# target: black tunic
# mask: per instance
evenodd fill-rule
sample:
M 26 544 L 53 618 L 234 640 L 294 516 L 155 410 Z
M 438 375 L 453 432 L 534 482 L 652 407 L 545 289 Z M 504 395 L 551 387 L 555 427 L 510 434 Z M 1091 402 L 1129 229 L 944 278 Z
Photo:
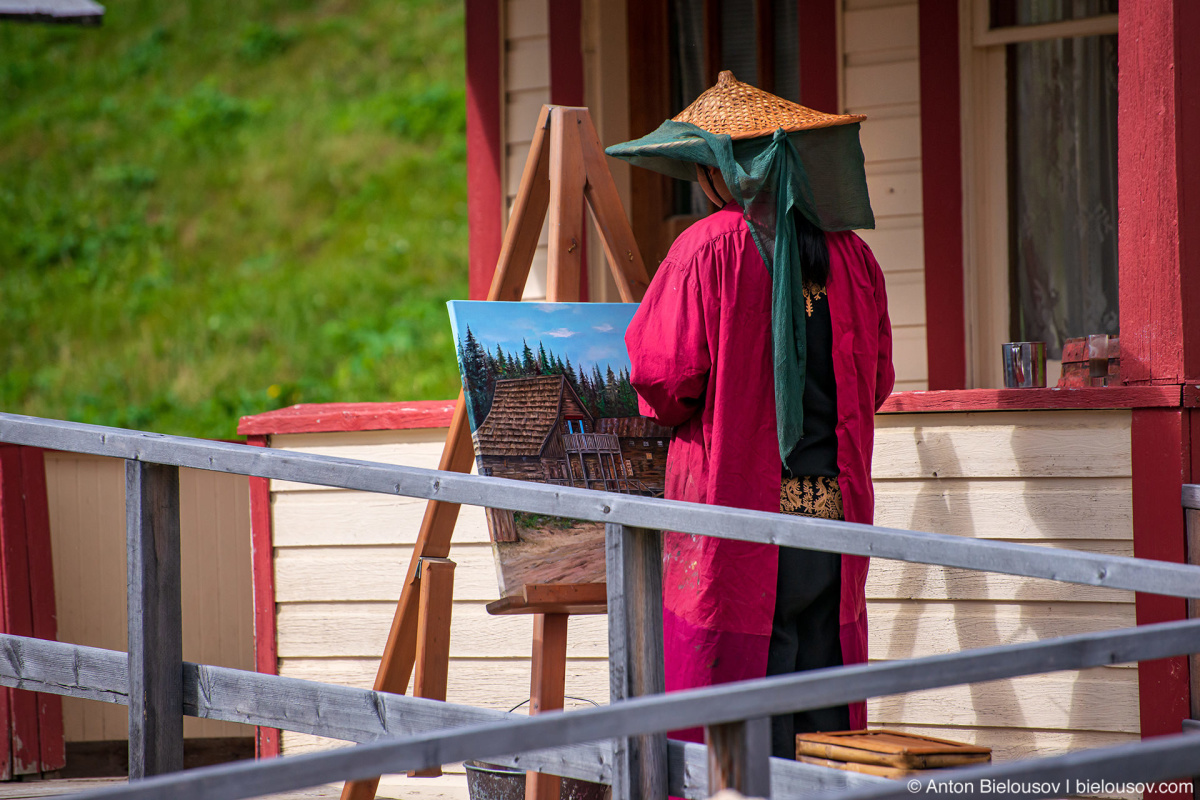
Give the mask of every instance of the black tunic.
M 807 367 L 803 404 L 804 416 L 804 435 L 787 460 L 783 474 L 791 477 L 818 476 L 833 478 L 838 476 L 836 423 L 837 419 L 837 404 L 832 352 L 833 338 L 828 298 L 824 287 L 806 283 L 804 291 L 806 303 Z

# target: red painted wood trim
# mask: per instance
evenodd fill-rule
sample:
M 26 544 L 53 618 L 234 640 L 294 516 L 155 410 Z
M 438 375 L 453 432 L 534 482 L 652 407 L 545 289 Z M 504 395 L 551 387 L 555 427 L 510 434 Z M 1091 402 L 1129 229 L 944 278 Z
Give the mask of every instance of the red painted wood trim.
M 1178 408 L 1182 405 L 1181 390 L 1178 386 L 1146 386 L 1138 387 L 1015 389 L 983 389 L 894 393 L 886 400 L 879 413 L 968 412 L 975 411 L 1074 409 Z
M 959 35 L 958 0 L 921 0 L 919 7 L 919 53 L 924 257 L 928 366 L 928 387 L 934 390 L 966 388 L 963 202 L 961 152 Z
M 23 504 L 19 502 L 20 483 L 15 467 L 19 462 L 16 458 L 17 446 L 0 445 L 0 539 L 6 539 L 18 527 L 23 527 Z M 0 689 L 0 780 L 11 780 L 13 776 L 13 737 L 14 729 L 12 717 L 14 690 L 6 687 Z M 8 581 L 3 564 L 0 560 L 0 631 L 9 632 L 7 607 Z
M 335 403 L 299 405 L 242 418 L 239 422 L 238 433 L 246 436 L 293 433 L 388 430 L 449 427 L 456 400 L 443 401 L 416 401 L 400 403 Z
M 21 447 L 21 471 L 25 511 L 33 637 L 53 641 L 57 640 L 56 602 L 46 476 L 43 450 L 33 447 Z M 36 696 L 39 739 L 40 771 L 46 772 L 65 767 L 65 746 L 61 696 L 37 692 Z
M 805 106 L 828 113 L 839 113 L 837 10 L 837 0 L 794 0 L 798 3 L 799 38 L 800 102 Z
M 1200 407 L 1200 385 L 1185 385 L 1183 388 L 1183 406 L 1187 408 L 1195 408 Z M 1193 439 L 1194 442 L 1198 441 Z
M 1119 14 L 1118 137 L 1118 165 L 1120 317 L 1123 376 L 1128 383 L 1179 383 L 1200 378 L 1200 277 L 1191 266 L 1200 253 L 1200 154 L 1194 151 L 1200 144 L 1200 56 L 1193 45 L 1200 32 L 1200 11 L 1193 0 L 1165 0 L 1155 3 L 1131 3 Z
M 276 620 L 270 480 L 265 478 L 249 477 L 252 550 L 252 575 L 254 604 L 255 664 L 257 672 L 274 675 L 278 672 Z M 256 758 L 266 758 L 280 756 L 280 730 L 258 726 L 256 730 Z M 267 436 L 253 435 L 248 438 L 247 445 L 267 447 Z
M 1187 415 L 1191 413 L 1182 409 L 1136 409 L 1132 416 L 1132 502 L 1135 557 L 1186 563 L 1184 517 L 1179 501 L 1182 484 L 1191 481 L 1192 460 Z M 1188 665 L 1186 656 L 1139 663 L 1139 690 L 1141 733 L 1145 737 L 1179 733 L 1182 720 L 1190 716 Z M 1139 625 L 1186 618 L 1186 601 L 1180 598 L 1138 593 L 1136 597 L 1136 618 Z
M 1179 195 L 1179 217 L 1178 224 L 1180 265 L 1189 265 L 1180 269 L 1183 348 L 1183 380 L 1200 380 L 1200 272 L 1195 267 L 1200 261 L 1200 48 L 1195 47 L 1200 38 L 1200 5 L 1192 0 L 1177 1 L 1175 25 L 1176 134 L 1178 138 L 1177 160 Z
M 469 298 L 479 300 L 486 299 L 501 249 L 503 212 L 505 199 L 502 184 L 504 153 L 502 138 L 502 33 L 500 0 L 465 0 L 466 84 L 466 133 L 468 180 L 469 269 Z
M 585 105 L 585 84 L 582 45 L 582 0 L 546 0 L 548 15 L 550 103 L 554 105 L 581 106 Z M 588 232 L 588 215 L 585 208 L 582 229 L 583 239 L 580 263 L 580 301 L 586 302 L 589 298 L 588 264 L 586 243 Z
M 3 574 L 2 602 L 4 631 L 10 634 L 29 637 L 33 636 L 33 619 L 29 572 L 28 535 L 26 521 L 21 446 L 0 446 L 0 570 Z M 35 693 L 18 690 L 9 690 L 9 722 L 11 734 L 11 766 L 14 776 L 40 772 L 38 705 Z
M 584 74 L 582 48 L 582 9 L 580 0 L 546 0 L 548 16 L 550 102 L 555 105 L 580 106 L 584 105 Z

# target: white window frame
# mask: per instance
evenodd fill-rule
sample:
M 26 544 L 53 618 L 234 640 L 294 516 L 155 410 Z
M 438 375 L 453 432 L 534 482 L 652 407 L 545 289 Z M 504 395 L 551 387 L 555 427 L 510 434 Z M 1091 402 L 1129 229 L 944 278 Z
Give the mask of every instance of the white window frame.
M 1007 45 L 1048 39 L 1113 34 L 1118 31 L 1118 16 L 1114 13 L 1076 21 L 988 29 L 990 0 L 960 0 L 960 76 L 964 210 L 964 261 L 966 302 L 967 382 L 971 388 L 994 388 L 1004 386 L 999 345 L 1009 340 L 1011 316 L 1008 201 L 1007 94 Z M 1047 363 L 1047 384 L 1052 387 L 1057 381 L 1061 362 Z

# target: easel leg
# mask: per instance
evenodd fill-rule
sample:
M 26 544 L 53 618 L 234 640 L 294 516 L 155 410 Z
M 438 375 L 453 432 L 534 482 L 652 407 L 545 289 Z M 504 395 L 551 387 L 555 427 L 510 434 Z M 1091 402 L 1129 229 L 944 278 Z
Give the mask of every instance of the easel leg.
M 455 562 L 439 558 L 422 558 L 420 568 L 421 582 L 420 603 L 413 696 L 442 701 L 446 701 L 451 611 Z M 439 766 L 408 773 L 415 777 L 438 777 L 443 773 Z
M 587 109 L 542 106 L 488 296 L 488 300 L 520 301 L 554 190 L 547 300 L 554 302 L 576 301 L 579 293 L 584 202 L 592 211 L 624 302 L 638 302 L 649 281 Z M 418 557 L 447 557 L 458 512 L 458 505 L 432 501 L 428 504 L 374 687 L 378 691 L 405 692 L 416 657 L 420 580 L 416 574 Z M 439 469 L 461 472 L 469 472 L 474 454 L 461 392 Z M 377 779 L 346 783 L 341 800 L 373 800 L 378 783 Z M 582 188 L 583 199 L 577 201 L 574 196 Z M 551 133 L 551 114 L 557 124 Z M 565 617 L 562 636 L 565 648 Z
M 534 618 L 534 625 L 531 676 L 530 714 L 561 710 L 564 704 L 567 633 L 569 614 L 537 614 Z M 559 800 L 561 788 L 561 777 L 528 771 L 526 779 L 526 800 Z

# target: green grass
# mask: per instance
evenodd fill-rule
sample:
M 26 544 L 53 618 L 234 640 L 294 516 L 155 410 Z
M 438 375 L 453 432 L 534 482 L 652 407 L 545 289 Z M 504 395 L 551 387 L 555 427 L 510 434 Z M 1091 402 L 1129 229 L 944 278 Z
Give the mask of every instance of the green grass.
M 438 399 L 456 396 L 459 383 L 444 301 L 466 296 L 467 254 L 463 22 L 461 0 L 314 1 L 286 0 L 109 0 L 104 27 L 92 29 L 0 23 L 0 410 L 186 435 L 231 437 L 240 416 L 302 402 Z

